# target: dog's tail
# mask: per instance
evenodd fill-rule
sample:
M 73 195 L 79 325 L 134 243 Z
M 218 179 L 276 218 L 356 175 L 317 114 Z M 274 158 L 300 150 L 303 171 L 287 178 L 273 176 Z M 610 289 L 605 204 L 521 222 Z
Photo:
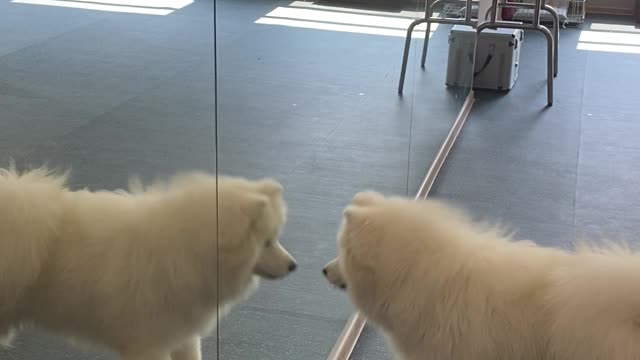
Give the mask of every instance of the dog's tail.
M 64 193 L 68 174 L 58 174 L 45 168 L 26 171 L 21 173 L 12 166 L 6 169 L 0 169 L 0 316 L 3 312 L 11 311 L 12 307 L 17 303 L 24 292 L 37 279 L 49 251 L 51 242 L 59 226 L 62 214 Z
M 552 358 L 560 360 L 579 359 L 605 360 L 610 359 L 623 360 L 640 359 L 640 254 L 633 251 L 623 244 L 611 244 L 605 247 L 580 246 L 576 256 L 570 263 L 554 272 L 548 298 L 549 312 L 552 325 L 550 336 Z

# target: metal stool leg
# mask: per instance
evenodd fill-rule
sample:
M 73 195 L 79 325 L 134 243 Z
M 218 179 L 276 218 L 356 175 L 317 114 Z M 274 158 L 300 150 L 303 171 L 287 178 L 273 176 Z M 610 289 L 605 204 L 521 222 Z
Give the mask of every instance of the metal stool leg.
M 421 60 L 421 66 L 424 70 L 426 61 L 427 51 L 429 43 L 431 27 L 431 22 L 426 20 L 426 28 L 425 37 L 423 45 Z M 425 19 L 429 19 L 432 15 L 432 0 L 426 0 L 425 9 Z
M 431 27 L 431 22 L 427 21 L 425 37 L 423 45 L 421 60 L 421 66 L 424 70 L 425 67 L 427 52 L 429 42 Z
M 554 34 L 553 32 L 554 42 L 554 77 L 558 76 L 558 61 L 559 53 L 558 55 L 559 44 L 560 22 L 560 18 L 558 12 L 552 7 L 548 5 L 544 5 L 544 9 L 552 15 L 553 19 L 553 26 Z
M 402 95 L 405 78 L 406 71 L 410 49 L 413 31 L 416 26 L 422 23 L 427 22 L 427 19 L 423 18 L 424 19 L 419 19 L 414 21 L 410 24 L 408 28 L 406 37 L 402 63 L 400 76 L 398 88 L 398 93 Z
M 539 26 L 538 29 L 540 31 L 544 34 L 547 40 L 547 87 L 548 107 L 553 105 L 553 89 L 554 73 L 553 75 L 554 67 L 553 63 L 554 61 L 554 45 L 553 36 L 550 30 L 543 26 Z

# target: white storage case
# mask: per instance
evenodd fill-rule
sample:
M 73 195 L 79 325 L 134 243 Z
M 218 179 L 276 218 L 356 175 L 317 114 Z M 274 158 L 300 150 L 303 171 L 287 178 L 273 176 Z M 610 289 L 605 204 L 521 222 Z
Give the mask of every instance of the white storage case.
M 510 90 L 514 85 L 518 75 L 519 58 L 524 32 L 519 29 L 486 29 L 481 32 L 477 43 L 473 87 L 480 89 L 503 90 Z M 447 86 L 469 86 L 468 82 L 471 77 L 470 71 L 475 39 L 476 30 L 471 27 L 463 25 L 455 25 L 452 29 L 449 36 L 449 49 L 446 82 Z

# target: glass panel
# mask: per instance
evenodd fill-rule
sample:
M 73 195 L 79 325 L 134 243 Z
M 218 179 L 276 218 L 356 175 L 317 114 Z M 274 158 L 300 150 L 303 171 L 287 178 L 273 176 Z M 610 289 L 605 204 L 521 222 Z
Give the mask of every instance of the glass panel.
M 335 237 L 344 207 L 358 191 L 370 189 L 390 194 L 414 196 L 450 130 L 470 90 L 475 45 L 473 36 L 452 72 L 453 84 L 446 85 L 450 25 L 433 24 L 428 35 L 424 24 L 415 28 L 402 97 L 398 95 L 398 83 L 407 28 L 413 20 L 424 16 L 424 4 L 412 1 L 289 1 L 217 0 L 217 36 L 219 173 L 259 182 L 246 192 L 253 193 L 263 178 L 272 178 L 281 184 L 288 211 L 286 224 L 278 237 L 279 221 L 271 228 L 253 228 L 254 236 L 245 243 L 244 254 L 235 248 L 220 254 L 220 268 L 239 266 L 261 280 L 259 289 L 248 296 L 231 298 L 235 305 L 220 323 L 220 359 L 323 359 L 328 356 L 353 309 L 344 293 L 330 287 L 320 271 L 336 254 Z M 353 356 L 360 359 L 388 359 L 382 336 L 367 329 Z M 426 71 L 420 68 L 420 58 L 425 36 L 430 37 Z M 248 282 L 232 278 L 220 278 L 221 284 L 240 284 L 244 290 Z M 277 213 L 278 205 L 273 196 L 266 214 Z M 287 270 L 293 258 L 298 266 L 293 273 Z M 443 13 L 441 4 L 436 10 L 436 16 Z M 233 240 L 220 237 L 220 243 Z
M 406 97 L 411 96 L 412 110 L 411 140 L 410 147 L 408 179 L 408 194 L 413 196 L 420 186 L 431 163 L 442 145 L 471 90 L 473 80 L 476 40 L 475 31 L 471 26 L 433 23 L 430 30 L 424 67 L 420 66 L 425 42 L 421 39 L 414 39 L 412 46 L 413 52 L 409 65 L 413 62 L 414 76 L 412 85 L 409 75 L 405 87 L 413 86 L 413 93 L 404 92 Z M 463 22 L 465 14 L 465 3 L 430 0 L 434 17 L 441 19 L 455 19 Z
M 72 170 L 68 185 L 74 192 L 61 198 L 32 191 L 26 178 L 16 192 L 8 189 L 7 174 L 0 175 L 0 200 L 5 208 L 2 218 L 12 218 L 13 229 L 0 225 L 0 254 L 15 253 L 16 262 L 0 261 L 0 323 L 0 339 L 21 320 L 34 320 L 35 328 L 19 332 L 11 349 L 0 348 L 0 358 L 39 360 L 98 359 L 119 359 L 118 351 L 127 359 L 166 359 L 204 327 L 204 321 L 215 322 L 217 303 L 215 274 L 217 239 L 216 207 L 217 195 L 215 123 L 213 2 L 206 0 L 165 0 L 152 2 L 139 0 L 14 0 L 0 2 L 0 159 L 5 169 L 12 158 L 19 170 L 48 164 L 51 169 Z M 31 278 L 25 260 L 19 258 L 19 245 L 7 251 L 7 241 L 37 241 L 20 237 L 21 216 L 13 210 L 33 203 L 41 206 L 24 210 L 33 228 L 45 222 L 56 229 L 39 240 L 48 246 L 45 258 L 30 259 L 42 268 Z M 158 192 L 130 195 L 110 191 L 127 187 L 130 178 L 137 175 L 144 185 L 191 171 L 207 172 L 206 181 L 171 182 L 168 188 L 158 187 Z M 69 333 L 82 342 L 106 344 L 97 348 L 76 347 L 55 336 Z M 215 358 L 215 333 L 205 348 L 207 360 Z M 9 293 L 18 295 L 19 310 L 6 299 Z M 79 191 L 84 188 L 108 191 L 97 194 Z M 23 278 L 7 279 L 6 274 L 25 274 Z M 191 191 L 199 196 L 190 199 Z

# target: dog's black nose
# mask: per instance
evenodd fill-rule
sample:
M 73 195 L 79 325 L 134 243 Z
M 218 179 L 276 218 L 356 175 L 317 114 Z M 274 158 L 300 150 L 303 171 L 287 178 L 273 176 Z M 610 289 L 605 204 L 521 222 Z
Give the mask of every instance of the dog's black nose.
M 290 264 L 288 268 L 289 272 L 293 272 L 297 268 L 297 264 L 294 262 L 290 263 Z
M 322 271 L 325 277 L 326 275 L 327 277 L 327 269 L 325 268 L 324 267 Z

